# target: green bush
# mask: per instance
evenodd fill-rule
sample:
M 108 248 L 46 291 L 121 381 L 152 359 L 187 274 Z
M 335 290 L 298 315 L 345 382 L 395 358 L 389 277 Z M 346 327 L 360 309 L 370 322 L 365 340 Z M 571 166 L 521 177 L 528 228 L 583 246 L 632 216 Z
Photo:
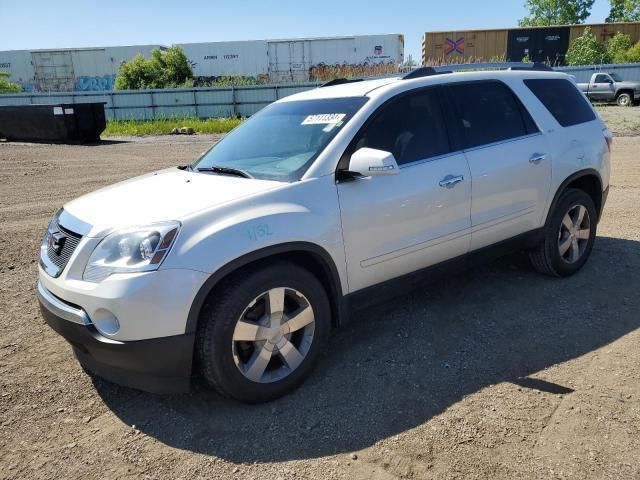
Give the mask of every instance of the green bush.
M 599 42 L 595 35 L 591 31 L 590 27 L 586 27 L 582 36 L 576 38 L 571 44 L 567 52 L 565 59 L 568 65 L 592 65 L 596 64 L 609 63 L 610 60 L 607 49 L 603 43 Z
M 22 92 L 22 88 L 19 84 L 8 81 L 9 74 L 6 72 L 0 72 L 0 94 L 18 93 Z
M 640 42 L 631 47 L 625 54 L 625 62 L 628 63 L 640 63 Z
M 257 79 L 252 77 L 238 76 L 224 75 L 215 78 L 214 80 L 207 81 L 203 81 L 199 79 L 196 79 L 196 85 L 199 87 L 217 87 L 240 86 L 247 86 L 258 85 L 262 83 Z
M 138 55 L 130 61 L 121 64 L 115 82 L 115 90 L 131 90 L 161 88 L 170 88 L 189 87 L 193 86 L 193 73 L 190 63 L 181 47 L 173 46 L 163 51 L 154 48 L 150 59 L 145 59 L 142 55 Z
M 632 46 L 631 36 L 618 31 L 615 35 L 606 42 L 606 46 L 608 61 L 612 63 L 627 63 L 627 52 Z

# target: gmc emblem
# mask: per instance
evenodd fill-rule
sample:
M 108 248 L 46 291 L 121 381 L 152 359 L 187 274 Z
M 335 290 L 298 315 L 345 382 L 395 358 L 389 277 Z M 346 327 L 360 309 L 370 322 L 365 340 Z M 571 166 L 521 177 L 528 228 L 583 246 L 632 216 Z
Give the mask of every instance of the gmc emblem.
M 50 232 L 48 240 L 48 246 L 56 255 L 60 255 L 66 239 L 66 237 L 63 233 L 59 232 Z

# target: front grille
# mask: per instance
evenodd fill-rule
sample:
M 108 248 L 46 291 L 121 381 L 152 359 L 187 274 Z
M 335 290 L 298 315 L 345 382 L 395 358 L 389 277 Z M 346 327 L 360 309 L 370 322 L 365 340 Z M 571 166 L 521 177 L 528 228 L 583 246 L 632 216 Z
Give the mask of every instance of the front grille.
M 73 253 L 77 247 L 82 237 L 81 235 L 64 228 L 55 222 L 53 222 L 49 229 L 48 235 L 59 233 L 65 237 L 61 248 L 58 253 L 56 248 L 52 244 L 52 242 L 48 242 L 47 247 L 47 254 L 48 258 L 58 269 L 58 273 L 64 269 Z

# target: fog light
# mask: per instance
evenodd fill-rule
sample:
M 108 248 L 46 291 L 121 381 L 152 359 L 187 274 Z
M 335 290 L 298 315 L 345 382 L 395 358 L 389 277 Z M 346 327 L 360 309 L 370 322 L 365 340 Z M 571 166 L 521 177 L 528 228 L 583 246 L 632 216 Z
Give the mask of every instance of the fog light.
M 92 321 L 97 330 L 101 333 L 105 335 L 114 335 L 119 331 L 120 325 L 118 320 L 113 313 L 105 309 L 98 309 L 92 316 Z

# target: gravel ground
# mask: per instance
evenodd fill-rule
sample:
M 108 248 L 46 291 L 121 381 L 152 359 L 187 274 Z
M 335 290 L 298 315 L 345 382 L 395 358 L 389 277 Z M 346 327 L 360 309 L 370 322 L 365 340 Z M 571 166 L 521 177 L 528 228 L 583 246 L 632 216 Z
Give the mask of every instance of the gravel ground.
M 635 136 L 640 135 L 640 107 L 623 107 L 608 105 L 600 105 L 595 107 L 602 117 L 616 136 Z
M 39 240 L 52 213 L 65 201 L 97 188 L 148 170 L 187 162 L 218 138 L 214 136 L 112 139 L 97 146 L 61 146 L 0 143 L 0 313 L 0 479 L 27 478 L 106 478 L 343 479 L 448 478 L 533 479 L 537 478 L 616 479 L 640 478 L 640 295 L 640 192 L 639 137 L 616 139 L 611 191 L 593 254 L 583 271 L 570 279 L 550 279 L 534 273 L 520 254 L 432 285 L 418 284 L 406 295 L 353 313 L 353 322 L 333 335 L 328 353 L 310 379 L 292 395 L 266 405 L 248 406 L 223 400 L 196 380 L 192 394 L 160 397 L 124 388 L 87 376 L 73 358 L 69 346 L 41 321 L 34 294 Z

